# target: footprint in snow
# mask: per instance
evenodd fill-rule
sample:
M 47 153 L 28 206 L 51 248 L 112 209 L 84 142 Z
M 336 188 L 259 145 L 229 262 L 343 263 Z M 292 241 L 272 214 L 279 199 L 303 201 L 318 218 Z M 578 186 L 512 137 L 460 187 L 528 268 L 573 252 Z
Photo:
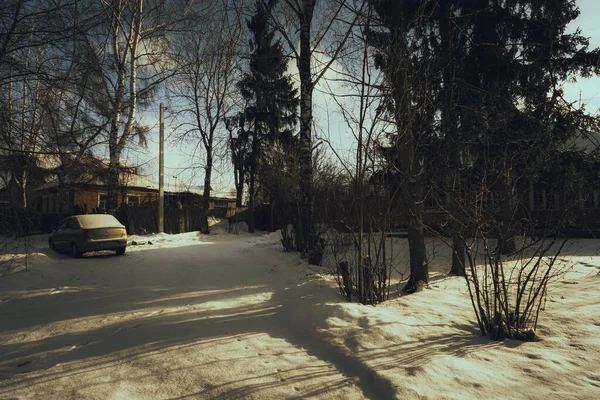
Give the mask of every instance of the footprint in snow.
M 528 359 L 532 359 L 536 360 L 541 359 L 541 357 L 535 354 L 526 354 L 526 357 L 530 358 Z
M 21 368 L 26 366 L 32 363 L 32 360 L 24 360 L 26 361 L 19 362 L 17 365 L 18 368 Z

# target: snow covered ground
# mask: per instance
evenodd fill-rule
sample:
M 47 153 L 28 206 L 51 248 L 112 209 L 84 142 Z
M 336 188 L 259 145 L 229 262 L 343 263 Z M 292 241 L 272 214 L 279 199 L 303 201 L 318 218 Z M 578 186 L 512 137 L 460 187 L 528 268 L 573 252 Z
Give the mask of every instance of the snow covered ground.
M 228 234 L 219 223 L 208 237 L 194 233 L 130 238 L 146 244 L 128 247 L 125 257 L 107 252 L 75 259 L 48 250 L 45 236 L 29 238 L 29 255 L 13 253 L 13 267 L 0 278 L 0 398 L 35 399 L 301 399 L 409 399 L 413 398 L 600 399 L 600 241 L 588 240 L 572 241 L 563 259 L 574 266 L 568 276 L 554 283 L 538 328 L 539 340 L 528 344 L 515 341 L 493 342 L 479 336 L 463 279 L 445 277 L 449 259 L 439 245 L 432 267 L 430 288 L 410 296 L 393 295 L 391 300 L 376 307 L 347 303 L 340 296 L 334 280 L 308 267 L 297 255 L 281 252 L 278 234 Z

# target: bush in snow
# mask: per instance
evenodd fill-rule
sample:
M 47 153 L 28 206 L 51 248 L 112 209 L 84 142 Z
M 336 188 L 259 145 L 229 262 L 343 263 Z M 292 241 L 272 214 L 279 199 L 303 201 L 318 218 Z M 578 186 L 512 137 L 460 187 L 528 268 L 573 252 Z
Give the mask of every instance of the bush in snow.
M 540 312 L 544 306 L 549 284 L 552 279 L 563 275 L 565 266 L 558 259 L 567 239 L 540 239 L 532 243 L 525 244 L 509 260 L 502 256 L 498 242 L 481 235 L 477 235 L 467 243 L 467 255 L 466 281 L 479 328 L 482 335 L 488 335 L 494 340 L 502 340 L 506 338 L 528 341 L 534 340 Z M 482 252 L 483 262 L 479 264 L 477 254 Z

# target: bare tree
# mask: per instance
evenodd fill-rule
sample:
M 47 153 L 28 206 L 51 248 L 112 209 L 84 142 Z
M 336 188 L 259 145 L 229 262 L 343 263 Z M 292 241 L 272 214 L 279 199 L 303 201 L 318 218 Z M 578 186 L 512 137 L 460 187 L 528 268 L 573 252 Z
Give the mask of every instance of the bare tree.
M 107 212 L 116 213 L 118 201 L 117 193 L 121 158 L 124 150 L 133 138 L 138 138 L 141 145 L 145 144 L 145 137 L 150 129 L 138 122 L 138 111 L 148 106 L 162 84 L 170 75 L 172 65 L 171 59 L 169 30 L 182 19 L 179 14 L 185 11 L 165 0 L 104 0 L 100 2 L 86 2 L 86 13 L 94 14 L 98 21 L 93 28 L 84 30 L 80 61 L 83 68 L 87 68 L 89 73 L 85 77 L 85 86 L 91 88 L 85 98 L 88 121 L 98 127 L 107 127 L 100 130 L 107 143 L 109 163 L 107 183 Z
M 377 304 L 389 297 L 391 275 L 398 261 L 393 251 L 392 228 L 397 227 L 400 198 L 400 189 L 387 184 L 386 160 L 381 155 L 380 148 L 387 140 L 386 136 L 395 126 L 385 119 L 385 74 L 377 68 L 368 43 L 366 26 L 372 17 L 372 7 L 366 5 L 360 19 L 348 40 L 346 50 L 333 67 L 333 77 L 324 81 L 329 89 L 329 98 L 335 102 L 354 140 L 351 153 L 347 156 L 330 143 L 330 148 L 343 168 L 349 183 L 343 193 L 333 197 L 324 207 L 332 213 L 324 218 L 330 228 L 328 232 L 329 245 L 335 262 L 333 266 L 341 292 L 349 301 L 355 299 L 364 304 Z
M 374 51 L 377 65 L 385 74 L 385 89 L 387 113 L 394 127 L 382 149 L 387 162 L 387 180 L 390 185 L 400 190 L 408 234 L 410 267 L 410 277 L 403 290 L 409 293 L 419 290 L 429 280 L 428 263 L 425 245 L 425 227 L 422 208 L 424 183 L 424 171 L 427 167 L 426 157 L 430 140 L 433 135 L 436 110 L 432 100 L 432 59 L 429 44 L 431 31 L 428 19 L 436 5 L 431 2 L 415 0 L 400 3 L 389 0 L 382 1 L 369 1 L 374 11 L 369 28 L 368 40 Z
M 50 2 L 41 2 L 33 0 L 5 0 L 0 11 L 0 85 L 5 85 L 8 80 L 13 79 L 24 74 L 33 73 L 26 68 L 18 54 L 26 53 L 28 49 L 45 48 L 54 45 L 71 36 L 73 32 L 64 16 L 72 11 L 75 6 L 76 2 L 72 0 L 58 0 Z
M 313 92 L 317 84 L 339 55 L 360 14 L 351 12 L 350 1 L 340 0 L 328 2 L 320 2 L 316 0 L 282 0 L 279 7 L 273 14 L 272 22 L 287 44 L 292 57 L 296 60 L 300 84 L 300 128 L 299 132 L 300 174 L 299 179 L 300 185 L 299 218 L 295 223 L 296 245 L 303 255 L 307 255 L 317 244 L 314 222 L 313 167 L 312 153 L 314 149 L 313 136 Z M 319 53 L 327 54 L 329 57 L 317 57 Z M 318 16 L 315 20 L 315 10 Z M 337 33 L 334 38 L 333 32 Z
M 179 40 L 177 62 L 177 73 L 174 84 L 170 89 L 173 107 L 172 116 L 176 122 L 175 134 L 178 139 L 194 145 L 202 149 L 204 177 L 203 207 L 204 211 L 202 233 L 209 233 L 207 215 L 210 196 L 211 182 L 215 154 L 219 147 L 227 144 L 224 122 L 236 105 L 234 98 L 237 94 L 235 85 L 239 78 L 237 59 L 239 44 L 243 32 L 242 28 L 241 9 L 227 1 L 213 3 L 203 11 L 204 17 L 195 22 L 194 29 L 185 33 Z
M 0 85 L 2 89 L 0 119 L 2 126 L 0 137 L 0 144 L 6 180 L 10 180 L 19 193 L 19 198 L 14 200 L 15 206 L 28 207 L 29 174 L 35 170 L 40 171 L 36 164 L 42 156 L 46 158 L 62 151 L 53 144 L 61 143 L 61 147 L 68 147 L 69 140 L 53 141 L 53 135 L 56 131 L 55 123 L 59 118 L 56 112 L 61 98 L 68 96 L 73 87 L 69 82 L 69 70 L 73 65 L 73 59 L 64 48 L 70 48 L 73 40 L 73 27 L 68 17 L 77 11 L 71 2 L 56 2 L 52 4 L 38 4 L 28 1 L 14 1 L 9 3 L 0 15 L 8 30 L 2 38 L 2 50 L 0 54 Z

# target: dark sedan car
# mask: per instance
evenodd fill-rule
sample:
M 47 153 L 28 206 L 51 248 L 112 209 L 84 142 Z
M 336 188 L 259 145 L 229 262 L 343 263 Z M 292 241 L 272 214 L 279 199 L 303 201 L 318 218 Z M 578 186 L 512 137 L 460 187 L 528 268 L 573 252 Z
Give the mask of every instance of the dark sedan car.
M 49 236 L 49 247 L 56 251 L 69 251 L 73 257 L 81 257 L 85 252 L 105 250 L 114 250 L 119 255 L 124 255 L 127 244 L 127 233 L 125 228 L 114 216 L 105 214 L 88 214 L 86 215 L 76 215 L 65 218 Z

